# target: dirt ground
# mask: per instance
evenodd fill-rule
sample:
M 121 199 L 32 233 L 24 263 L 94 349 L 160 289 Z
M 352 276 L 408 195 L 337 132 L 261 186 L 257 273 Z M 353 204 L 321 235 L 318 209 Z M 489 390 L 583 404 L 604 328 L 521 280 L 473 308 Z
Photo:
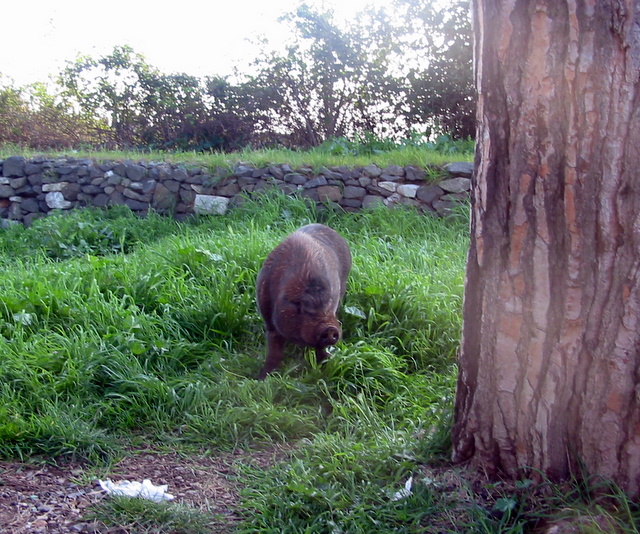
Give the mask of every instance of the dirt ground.
M 0 461 L 0 534 L 65 534 L 100 533 L 119 534 L 125 531 L 108 529 L 96 522 L 87 520 L 86 516 L 91 506 L 107 496 L 98 483 L 97 477 L 91 477 L 78 465 L 38 465 L 13 461 Z M 238 500 L 238 484 L 234 481 L 235 471 L 234 465 L 238 462 L 250 462 L 254 465 L 268 467 L 284 457 L 286 453 L 281 449 L 275 449 L 249 453 L 242 451 L 214 456 L 188 456 L 171 453 L 151 451 L 136 451 L 119 462 L 107 473 L 101 474 L 101 479 L 140 481 L 149 478 L 154 485 L 168 485 L 167 492 L 175 497 L 174 501 L 221 516 L 218 532 L 224 533 L 241 519 L 236 512 Z

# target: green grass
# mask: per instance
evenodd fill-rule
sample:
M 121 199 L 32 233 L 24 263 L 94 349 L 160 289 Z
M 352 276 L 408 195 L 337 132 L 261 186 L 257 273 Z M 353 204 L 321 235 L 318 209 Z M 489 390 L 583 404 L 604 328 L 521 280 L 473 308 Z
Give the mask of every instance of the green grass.
M 180 449 L 232 450 L 282 442 L 294 445 L 290 459 L 269 469 L 241 466 L 243 524 L 239 532 L 307 533 L 434 532 L 524 532 L 539 519 L 574 514 L 593 526 L 609 520 L 622 532 L 637 532 L 639 509 L 609 486 L 606 494 L 574 484 L 561 489 L 547 483 L 545 493 L 533 491 L 527 483 L 482 489 L 482 499 L 469 484 L 453 488 L 440 476 L 425 476 L 425 465 L 444 472 L 448 457 L 468 225 L 466 214 L 444 220 L 402 208 L 338 214 L 272 192 L 233 210 L 225 217 L 198 218 L 181 223 L 153 215 L 140 220 L 122 208 L 107 211 L 83 210 L 38 220 L 30 228 L 12 227 L 0 233 L 0 334 L 0 458 L 77 460 L 104 466 L 140 441 Z M 345 337 L 328 361 L 318 367 L 309 351 L 294 350 L 281 369 L 260 383 L 255 379 L 264 359 L 264 327 L 256 309 L 254 283 L 264 257 L 285 235 L 313 220 L 331 225 L 350 242 L 354 260 L 341 316 Z M 137 532 L 208 532 L 216 517 L 178 505 L 117 499 L 104 501 L 91 513 L 109 528 L 130 528 Z M 411 476 L 413 483 L 410 496 L 395 498 Z
M 473 161 L 473 141 L 452 141 L 444 136 L 434 142 L 412 142 L 408 140 L 399 143 L 387 141 L 349 141 L 342 139 L 331 140 L 319 147 L 307 150 L 267 149 L 256 150 L 249 148 L 232 153 L 163 152 L 157 151 L 116 151 L 86 150 L 59 152 L 45 152 L 50 156 L 72 156 L 78 158 L 94 158 L 99 161 L 126 160 L 138 160 L 165 161 L 198 165 L 211 168 L 231 168 L 241 162 L 253 164 L 257 167 L 265 167 L 275 164 L 288 164 L 295 168 L 308 167 L 318 170 L 323 167 L 342 166 L 352 167 L 376 164 L 381 167 L 389 165 L 414 165 L 426 168 L 433 165 L 440 166 L 455 160 L 462 161 Z M 13 146 L 0 146 L 0 159 L 12 156 L 21 155 L 28 157 L 43 153 L 29 149 Z

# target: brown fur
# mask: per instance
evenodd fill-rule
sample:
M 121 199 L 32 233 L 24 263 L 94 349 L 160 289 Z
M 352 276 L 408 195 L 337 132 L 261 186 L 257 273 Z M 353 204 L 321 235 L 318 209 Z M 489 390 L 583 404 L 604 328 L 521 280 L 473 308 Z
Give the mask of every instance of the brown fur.
M 326 347 L 337 343 L 341 336 L 341 326 L 335 315 L 340 302 L 346 291 L 346 281 L 351 265 L 351 255 L 347 243 L 337 232 L 322 224 L 309 224 L 291 234 L 268 255 L 257 278 L 257 297 L 259 310 L 264 319 L 267 333 L 267 355 L 265 364 L 259 375 L 260 380 L 282 363 L 284 346 L 286 342 L 315 347 L 317 362 L 327 358 Z

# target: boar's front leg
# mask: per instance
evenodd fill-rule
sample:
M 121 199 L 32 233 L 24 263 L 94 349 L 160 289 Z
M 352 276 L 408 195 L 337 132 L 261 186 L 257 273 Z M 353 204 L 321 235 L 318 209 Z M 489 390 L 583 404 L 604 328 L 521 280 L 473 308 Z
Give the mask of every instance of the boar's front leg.
M 322 362 L 327 359 L 329 355 L 325 349 L 324 347 L 316 347 L 315 352 L 316 350 L 316 361 L 318 364 Z
M 267 330 L 267 355 L 265 364 L 258 376 L 258 380 L 262 380 L 266 378 L 266 376 L 280 365 L 283 359 L 283 355 L 285 340 L 286 339 L 274 330 Z

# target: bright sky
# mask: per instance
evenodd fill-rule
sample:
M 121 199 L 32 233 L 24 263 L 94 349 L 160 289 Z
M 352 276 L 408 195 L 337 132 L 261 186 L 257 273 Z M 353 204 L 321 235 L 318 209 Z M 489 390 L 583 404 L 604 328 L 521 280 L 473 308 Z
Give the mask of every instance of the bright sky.
M 114 46 L 127 44 L 145 57 L 147 62 L 165 74 L 185 73 L 197 76 L 230 74 L 235 62 L 251 55 L 253 48 L 246 41 L 264 34 L 273 41 L 282 38 L 282 25 L 277 25 L 276 18 L 296 7 L 298 0 L 185 0 L 169 2 L 151 2 L 147 0 L 111 0 L 107 2 L 88 2 L 84 0 L 18 0 L 5 2 L 3 6 L 0 54 L 0 73 L 10 78 L 19 86 L 38 81 L 46 82 L 50 75 L 57 75 L 64 67 L 67 60 L 74 60 L 78 54 L 100 57 L 111 52 Z M 336 17 L 350 19 L 368 4 L 381 4 L 383 0 L 310 0 L 312 4 L 334 9 Z

